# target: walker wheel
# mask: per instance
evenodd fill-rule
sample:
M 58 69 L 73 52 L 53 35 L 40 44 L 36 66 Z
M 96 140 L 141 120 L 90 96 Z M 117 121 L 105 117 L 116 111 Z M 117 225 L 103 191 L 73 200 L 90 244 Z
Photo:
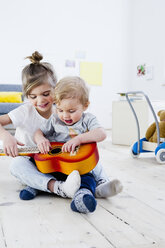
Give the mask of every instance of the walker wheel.
M 160 163 L 165 163 L 165 149 L 162 149 L 158 150 L 158 151 L 156 155 L 156 160 Z
M 134 151 L 133 147 L 134 149 L 134 144 L 132 144 L 130 148 L 130 153 L 133 158 L 137 158 L 141 155 L 139 154 L 138 154 Z

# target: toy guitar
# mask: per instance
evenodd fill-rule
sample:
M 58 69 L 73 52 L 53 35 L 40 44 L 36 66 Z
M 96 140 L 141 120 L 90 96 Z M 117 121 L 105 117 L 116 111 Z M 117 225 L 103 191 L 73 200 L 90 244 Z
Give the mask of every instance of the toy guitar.
M 22 156 L 29 156 L 34 158 L 38 170 L 44 173 L 61 172 L 67 175 L 68 175 L 74 170 L 78 170 L 80 174 L 80 175 L 85 174 L 92 170 L 96 165 L 99 159 L 98 149 L 97 148 L 97 144 L 95 143 L 81 144 L 78 148 L 73 154 L 66 152 L 68 153 L 63 153 L 62 150 L 63 143 L 57 142 L 51 142 L 52 149 L 47 154 L 43 154 L 39 153 L 39 151 L 37 147 L 18 148 L 19 155 Z M 6 156 L 3 152 L 3 149 L 0 149 L 0 155 Z

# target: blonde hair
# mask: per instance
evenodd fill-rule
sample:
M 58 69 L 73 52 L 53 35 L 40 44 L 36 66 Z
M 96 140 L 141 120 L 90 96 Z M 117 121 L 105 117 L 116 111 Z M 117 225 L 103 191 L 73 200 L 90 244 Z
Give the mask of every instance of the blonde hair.
M 85 82 L 82 78 L 70 76 L 71 77 L 66 77 L 61 79 L 56 85 L 55 90 L 55 96 L 54 100 L 56 104 L 59 104 L 61 100 L 71 98 L 77 98 L 83 106 L 88 106 L 89 104 L 89 90 Z
M 43 58 L 43 57 L 39 52 L 35 51 L 31 56 L 25 57 L 29 59 L 30 59 L 31 63 L 25 67 L 22 71 L 22 77 L 23 91 L 25 96 L 27 96 L 29 95 L 31 90 L 36 87 L 42 84 L 46 83 L 50 83 L 50 85 L 54 88 L 56 84 L 57 80 L 57 78 L 53 68 L 52 65 L 46 62 L 40 62 Z

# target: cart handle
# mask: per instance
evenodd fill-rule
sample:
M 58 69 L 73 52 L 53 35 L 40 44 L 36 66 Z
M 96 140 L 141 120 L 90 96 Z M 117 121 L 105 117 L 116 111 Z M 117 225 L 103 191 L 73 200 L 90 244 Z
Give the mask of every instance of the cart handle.
M 134 115 L 136 121 L 138 133 L 138 155 L 140 152 L 140 128 L 138 119 L 136 113 L 132 104 L 129 98 L 130 93 L 132 95 L 139 94 L 144 96 L 150 108 L 155 120 L 157 132 L 157 143 L 159 146 L 160 142 L 160 135 L 159 124 L 157 118 L 157 117 L 150 101 L 148 97 L 144 92 L 140 91 L 132 91 L 125 93 L 126 98 Z

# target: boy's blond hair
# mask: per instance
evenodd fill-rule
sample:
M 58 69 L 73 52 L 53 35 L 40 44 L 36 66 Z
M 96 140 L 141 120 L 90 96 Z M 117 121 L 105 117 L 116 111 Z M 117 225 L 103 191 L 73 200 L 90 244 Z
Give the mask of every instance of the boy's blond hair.
M 61 100 L 70 98 L 74 98 L 78 99 L 83 106 L 88 106 L 89 104 L 89 89 L 87 86 L 85 82 L 82 78 L 74 76 L 68 76 L 70 77 L 65 77 L 60 80 L 56 85 L 55 90 L 55 96 L 54 100 L 56 104 L 59 104 Z
M 52 65 L 46 62 L 40 62 L 43 58 L 43 57 L 39 52 L 35 51 L 31 56 L 25 57 L 29 59 L 30 59 L 31 63 L 25 67 L 22 71 L 22 77 L 23 91 L 25 96 L 27 97 L 30 93 L 32 89 L 36 87 L 45 83 L 50 83 L 50 85 L 54 88 L 56 84 L 57 80 L 57 78 L 53 68 Z

